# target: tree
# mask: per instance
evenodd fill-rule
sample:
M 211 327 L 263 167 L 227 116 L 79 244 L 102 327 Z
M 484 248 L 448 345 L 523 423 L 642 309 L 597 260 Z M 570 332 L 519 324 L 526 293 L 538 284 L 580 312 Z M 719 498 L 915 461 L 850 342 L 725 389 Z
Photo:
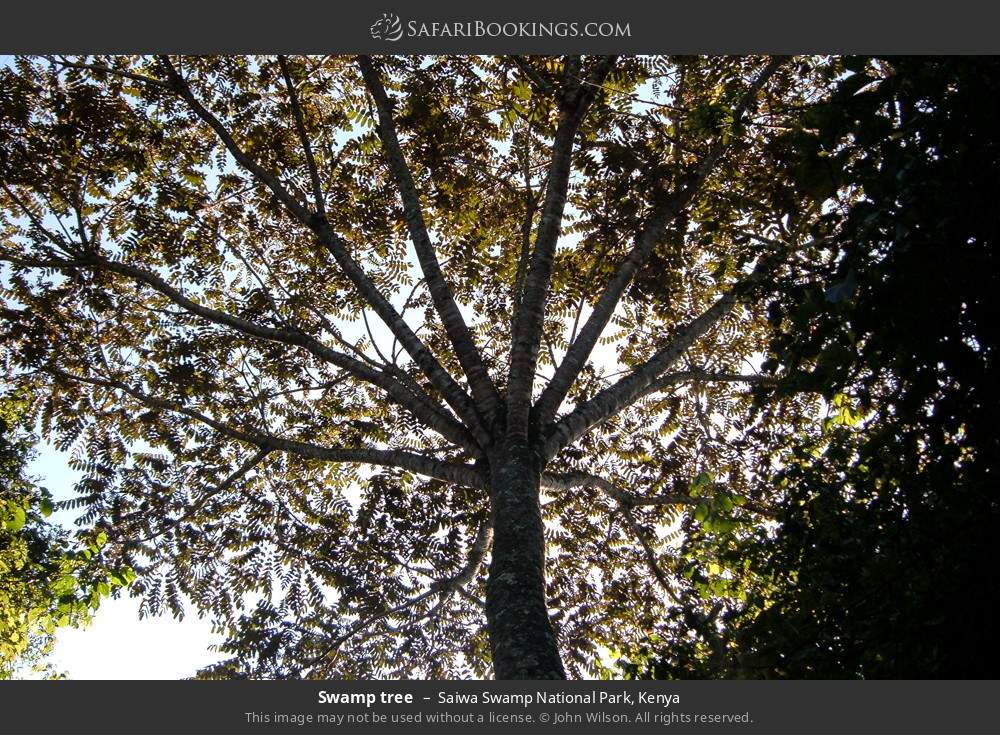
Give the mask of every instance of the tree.
M 645 647 L 655 658 L 635 673 L 663 676 L 960 678 L 996 676 L 998 642 L 993 619 L 1000 595 L 994 548 L 1000 522 L 994 463 L 1000 454 L 994 416 L 998 401 L 998 224 L 992 209 L 1000 188 L 1000 150 L 994 133 L 1000 121 L 995 58 L 856 58 L 834 61 L 835 91 L 806 112 L 788 138 L 791 154 L 785 157 L 798 188 L 813 199 L 838 202 L 814 222 L 809 276 L 784 284 L 785 298 L 772 304 L 770 318 L 775 329 L 768 368 L 777 372 L 780 391 L 814 390 L 823 393 L 830 406 L 829 419 L 807 431 L 791 432 L 773 447 L 783 461 L 757 476 L 781 488 L 777 531 L 724 540 L 697 532 L 687 538 L 694 575 L 703 582 L 707 563 L 729 571 L 726 588 L 717 589 L 726 646 L 718 669 L 704 652 L 661 644 Z M 639 664 L 644 654 L 635 650 L 630 664 Z
M 766 302 L 821 208 L 804 202 L 782 171 L 778 136 L 826 83 L 809 59 L 546 57 L 223 58 L 20 58 L 3 76 L 0 127 L 7 366 L 42 383 L 34 407 L 45 433 L 74 454 L 86 519 L 109 536 L 108 555 L 136 569 L 145 611 L 182 610 L 184 596 L 227 629 L 229 658 L 206 676 L 494 675 L 501 678 L 558 678 L 592 669 L 598 651 L 639 640 L 667 608 L 680 611 L 696 636 L 713 639 L 713 615 L 677 570 L 676 527 L 708 517 L 751 524 L 769 509 L 750 481 L 746 435 L 757 423 L 747 385 L 766 391 L 772 380 L 752 368 L 767 343 Z M 798 395 L 785 403 L 788 417 L 809 409 Z
M 33 455 L 34 437 L 25 422 L 29 400 L 26 394 L 16 392 L 0 397 L 0 680 L 32 672 L 56 675 L 46 660 L 54 642 L 53 634 L 58 626 L 78 626 L 86 624 L 104 596 L 131 581 L 131 572 L 126 570 L 111 572 L 100 565 L 95 557 L 105 541 L 101 534 L 83 536 L 82 543 L 74 543 L 65 530 L 47 520 L 53 511 L 52 497 L 48 490 L 37 485 L 25 471 Z

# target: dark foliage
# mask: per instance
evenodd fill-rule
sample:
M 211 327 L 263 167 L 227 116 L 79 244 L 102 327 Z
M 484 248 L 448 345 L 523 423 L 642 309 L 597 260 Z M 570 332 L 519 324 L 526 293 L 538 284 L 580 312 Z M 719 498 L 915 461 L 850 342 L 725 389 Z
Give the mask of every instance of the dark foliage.
M 1000 64 L 994 58 L 851 58 L 835 94 L 806 113 L 802 127 L 784 139 L 792 172 L 804 193 L 828 206 L 812 230 L 816 243 L 808 263 L 771 307 L 770 320 L 777 331 L 768 368 L 782 371 L 782 391 L 817 390 L 829 401 L 829 417 L 818 430 L 795 433 L 774 449 L 778 469 L 763 472 L 760 479 L 781 488 L 784 498 L 775 530 L 758 529 L 739 540 L 724 543 L 699 531 L 688 538 L 688 556 L 695 561 L 715 545 L 713 559 L 730 571 L 730 589 L 743 598 L 723 597 L 724 654 L 713 657 L 694 646 L 635 650 L 629 670 L 636 675 L 865 678 L 995 677 L 998 671 L 996 614 L 1000 592 L 995 546 L 1000 528 L 997 474 L 1000 379 L 997 368 L 1000 278 L 997 267 L 1000 178 Z

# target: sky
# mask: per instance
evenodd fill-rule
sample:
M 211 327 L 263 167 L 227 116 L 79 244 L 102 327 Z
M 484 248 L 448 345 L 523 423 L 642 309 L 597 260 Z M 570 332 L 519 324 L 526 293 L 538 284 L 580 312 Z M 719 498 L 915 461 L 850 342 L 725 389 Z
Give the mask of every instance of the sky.
M 139 599 L 130 598 L 126 594 L 117 599 L 104 599 L 89 626 L 81 629 L 61 628 L 57 630 L 55 645 L 50 660 L 56 670 L 71 679 L 179 679 L 193 676 L 198 670 L 222 657 L 209 649 L 210 645 L 221 642 L 222 637 L 212 633 L 210 620 L 200 618 L 193 612 L 180 621 L 168 615 L 139 619 Z M 75 497 L 72 488 L 79 475 L 67 466 L 68 456 L 46 443 L 38 446 L 39 453 L 29 468 L 29 474 L 39 478 L 41 484 L 50 490 L 57 501 Z M 68 528 L 73 528 L 75 511 L 60 510 L 51 517 Z

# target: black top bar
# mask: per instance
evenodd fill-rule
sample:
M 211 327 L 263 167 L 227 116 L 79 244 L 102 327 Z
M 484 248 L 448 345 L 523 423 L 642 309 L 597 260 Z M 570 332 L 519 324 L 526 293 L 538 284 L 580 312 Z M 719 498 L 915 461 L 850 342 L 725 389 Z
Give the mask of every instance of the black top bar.
M 279 51 L 295 53 L 694 53 L 717 54 L 770 53 L 1000 53 L 996 3 L 961 0 L 931 3 L 926 0 L 835 0 L 825 3 L 786 0 L 635 0 L 552 2 L 513 0 L 486 4 L 449 0 L 409 3 L 398 0 L 352 3 L 329 0 L 223 0 L 173 0 L 167 3 L 41 1 L 8 3 L 0 30 L 0 53 L 271 53 Z

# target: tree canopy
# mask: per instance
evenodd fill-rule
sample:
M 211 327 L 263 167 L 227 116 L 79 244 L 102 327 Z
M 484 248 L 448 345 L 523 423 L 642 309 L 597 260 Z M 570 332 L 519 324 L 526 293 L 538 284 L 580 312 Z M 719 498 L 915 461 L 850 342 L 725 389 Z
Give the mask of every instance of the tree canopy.
M 603 652 L 638 645 L 665 619 L 676 621 L 685 639 L 720 652 L 718 592 L 686 567 L 683 544 L 701 529 L 740 542 L 770 523 L 783 492 L 758 479 L 779 445 L 816 424 L 822 387 L 797 380 L 822 360 L 804 334 L 799 358 L 761 364 L 787 334 L 782 294 L 811 283 L 831 218 L 860 196 L 850 181 L 823 178 L 850 162 L 836 149 L 803 158 L 801 141 L 824 123 L 807 117 L 851 71 L 838 59 L 735 57 L 141 57 L 21 58 L 2 72 L 0 115 L 4 360 L 13 379 L 34 381 L 33 416 L 85 475 L 78 488 L 83 521 L 107 536 L 101 559 L 135 569 L 145 612 L 182 611 L 185 599 L 227 631 L 229 658 L 203 675 L 260 677 L 469 676 L 556 678 L 596 672 Z M 856 288 L 858 267 L 840 274 L 836 294 Z

